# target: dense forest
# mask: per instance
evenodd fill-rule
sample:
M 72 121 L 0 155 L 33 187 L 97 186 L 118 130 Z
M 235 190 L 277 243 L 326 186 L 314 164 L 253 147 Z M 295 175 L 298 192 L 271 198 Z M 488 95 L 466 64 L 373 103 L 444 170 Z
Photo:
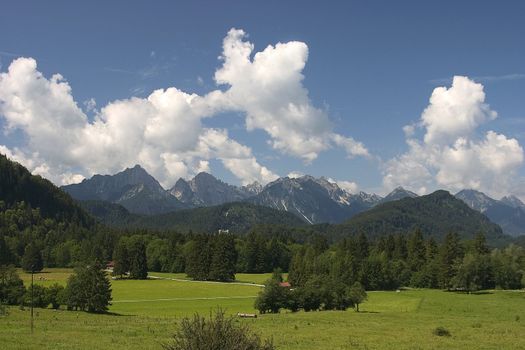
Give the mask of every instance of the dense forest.
M 262 224 L 269 224 L 294 227 L 305 226 L 304 222 L 291 213 L 253 204 L 241 202 L 233 202 L 215 206 L 181 210 L 164 214 L 154 215 L 139 215 L 131 213 L 120 205 L 102 201 L 79 201 L 80 205 L 88 212 L 107 226 L 129 229 L 170 230 L 186 233 L 190 231 L 199 232 L 213 232 L 227 228 L 230 232 L 240 234 L 248 232 L 251 227 Z

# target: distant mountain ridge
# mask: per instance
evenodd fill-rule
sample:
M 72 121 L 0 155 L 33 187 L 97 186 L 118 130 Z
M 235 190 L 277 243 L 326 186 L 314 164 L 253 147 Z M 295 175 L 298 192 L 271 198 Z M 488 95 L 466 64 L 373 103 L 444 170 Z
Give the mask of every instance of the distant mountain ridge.
M 132 213 L 147 215 L 156 215 L 184 209 L 215 206 L 235 202 L 246 202 L 292 213 L 306 223 L 311 224 L 327 223 L 338 224 L 379 205 L 405 198 L 418 198 L 417 194 L 401 187 L 396 188 L 384 197 L 363 192 L 353 193 L 344 190 L 335 182 L 324 177 L 317 178 L 307 175 L 295 178 L 285 177 L 280 178 L 263 186 L 256 182 L 246 186 L 235 186 L 222 181 L 207 173 L 203 172 L 188 180 L 180 178 L 171 189 L 166 190 L 140 166 L 136 165 L 114 175 L 96 175 L 82 183 L 62 187 L 74 198 L 80 200 L 102 200 L 122 205 Z M 508 196 L 498 200 L 493 199 L 478 191 L 464 190 L 457 193 L 456 197 L 460 199 L 470 207 L 486 215 L 494 222 L 500 225 L 505 233 L 515 236 L 525 233 L 525 204 L 515 196 Z
M 169 212 L 187 207 L 176 198 L 163 189 L 159 182 L 144 170 L 141 166 L 137 165 L 132 168 L 128 168 L 114 175 L 96 175 L 77 184 L 62 186 L 62 189 L 78 200 L 100 200 L 120 204 L 131 212 L 139 214 L 144 214 L 148 215 Z
M 204 207 L 218 205 L 230 202 L 235 202 L 244 200 L 256 193 L 256 189 L 251 190 L 246 188 L 230 185 L 216 178 L 212 175 L 202 171 L 189 181 L 180 178 L 169 192 L 181 202 L 194 207 Z
M 516 236 L 525 234 L 525 204 L 515 196 L 507 196 L 499 200 L 494 199 L 479 191 L 470 189 L 458 192 L 455 196 L 465 202 L 470 207 L 484 214 L 492 221 L 500 226 L 506 234 Z

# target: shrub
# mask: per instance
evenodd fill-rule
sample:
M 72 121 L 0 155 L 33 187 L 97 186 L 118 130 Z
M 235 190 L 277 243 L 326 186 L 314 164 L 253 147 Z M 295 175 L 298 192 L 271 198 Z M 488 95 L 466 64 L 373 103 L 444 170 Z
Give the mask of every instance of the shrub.
M 218 310 L 207 319 L 196 314 L 192 319 L 188 318 L 184 318 L 181 322 L 180 327 L 173 337 L 171 342 L 163 345 L 164 350 L 275 350 L 272 342 L 268 340 L 263 341 L 246 326 L 237 324 L 233 317 L 226 317 L 222 310 Z
M 0 302 L 7 304 L 14 305 L 19 304 L 23 301 L 23 297 L 25 292 L 25 288 L 22 281 L 13 266 L 4 266 L 0 266 Z
M 447 337 L 451 336 L 451 333 L 446 328 L 442 327 L 438 327 L 433 330 L 433 334 L 437 336 L 447 336 Z
M 56 283 L 47 288 L 47 297 L 48 301 L 53 309 L 58 309 L 62 303 L 63 305 L 64 303 L 64 288 L 63 286 Z
M 34 284 L 33 289 L 30 287 L 26 290 L 24 297 L 24 304 L 27 306 L 31 306 L 31 301 L 33 298 L 33 307 L 40 308 L 46 308 L 49 304 L 47 289 L 43 285 Z M 33 295 L 30 294 L 33 290 Z
M 287 302 L 288 298 L 287 299 L 288 290 L 280 286 L 279 282 L 283 280 L 279 273 L 275 275 L 265 283 L 265 288 L 261 290 L 255 302 L 254 307 L 262 314 L 267 313 L 279 313 L 280 309 L 286 307 Z

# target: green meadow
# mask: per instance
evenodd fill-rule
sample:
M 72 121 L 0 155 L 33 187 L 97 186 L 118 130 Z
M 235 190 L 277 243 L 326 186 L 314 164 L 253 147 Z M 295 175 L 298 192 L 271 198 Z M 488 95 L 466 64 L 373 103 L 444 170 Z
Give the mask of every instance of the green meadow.
M 484 349 L 525 349 L 525 293 L 521 291 L 492 291 L 471 295 L 431 290 L 409 290 L 398 292 L 369 292 L 369 300 L 360 307 L 361 312 L 341 311 L 284 313 L 273 315 L 262 315 L 255 319 L 237 319 L 248 324 L 263 337 L 272 337 L 278 349 Z M 170 279 L 155 279 L 142 281 L 112 280 L 113 300 L 109 315 L 101 315 L 50 309 L 36 309 L 34 334 L 30 334 L 29 311 L 11 307 L 8 316 L 0 317 L 0 349 L 162 349 L 161 343 L 168 341 L 181 317 L 197 313 L 206 314 L 219 307 L 232 314 L 239 312 L 254 312 L 253 301 L 261 287 L 250 285 L 184 281 L 185 275 L 152 273 L 152 275 Z M 67 269 L 50 269 L 43 273 L 35 275 L 35 282 L 47 285 L 57 282 L 64 283 L 71 271 Z M 239 282 L 262 283 L 269 275 L 243 275 L 236 276 Z M 433 334 L 435 327 L 445 327 L 452 336 L 439 337 Z M 25 282 L 30 283 L 30 275 L 20 273 Z

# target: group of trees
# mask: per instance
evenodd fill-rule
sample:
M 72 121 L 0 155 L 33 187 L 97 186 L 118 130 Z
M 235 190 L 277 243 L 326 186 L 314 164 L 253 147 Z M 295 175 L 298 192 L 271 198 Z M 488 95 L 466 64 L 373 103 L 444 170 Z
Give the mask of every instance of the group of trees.
M 473 240 L 462 242 L 457 234 L 449 233 L 441 244 L 437 244 L 432 237 L 425 238 L 419 229 L 408 235 L 388 235 L 371 242 L 362 234 L 356 237 L 349 237 L 331 247 L 308 244 L 302 246 L 296 253 L 291 261 L 288 280 L 295 286 L 304 286 L 317 278 L 325 280 L 338 280 L 348 287 L 359 281 L 367 290 L 392 290 L 404 285 L 423 288 L 438 288 L 470 291 L 491 288 L 519 288 L 525 284 L 525 249 L 512 245 L 504 249 L 489 250 L 483 234 L 478 234 Z
M 261 273 L 279 269 L 290 272 L 289 280 L 295 286 L 303 286 L 313 276 L 320 276 L 325 280 L 338 276 L 347 287 L 359 281 L 366 290 L 393 289 L 403 286 L 472 290 L 490 288 L 516 289 L 525 285 L 525 252 L 523 248 L 513 245 L 500 249 L 489 249 L 482 234 L 470 241 L 462 241 L 457 234 L 448 233 L 440 244 L 420 230 L 405 234 L 388 235 L 369 240 L 366 235 L 348 236 L 330 245 L 326 235 L 316 234 L 314 228 L 308 230 L 266 225 L 255 227 L 247 235 L 217 234 L 185 234 L 169 231 L 158 232 L 145 230 L 112 229 L 96 225 L 87 226 L 85 218 L 77 217 L 74 210 L 66 220 L 59 216 L 52 218 L 42 216 L 41 210 L 32 208 L 24 202 L 0 202 L 0 264 L 20 266 L 27 271 L 38 271 L 45 267 L 73 267 L 79 264 L 86 265 L 95 260 L 103 262 L 115 260 L 114 274 L 139 279 L 147 277 L 147 271 L 184 272 L 194 279 L 232 281 L 236 272 Z
M 346 286 L 343 282 L 336 279 L 324 279 L 318 276 L 309 280 L 304 285 L 291 288 L 282 284 L 282 277 L 280 272 L 274 272 L 273 276 L 265 283 L 265 287 L 260 293 L 255 302 L 255 308 L 262 313 L 277 313 L 282 309 L 287 309 L 293 312 L 303 309 L 304 311 L 331 310 L 345 310 L 350 307 L 354 307 L 356 311 L 359 311 L 359 305 L 368 298 L 365 290 L 359 282 L 355 282 L 352 286 Z
M 235 247 L 235 237 L 228 233 L 217 233 L 219 234 L 207 235 L 203 234 L 194 236 L 194 238 L 188 242 L 186 249 L 186 256 L 185 271 L 188 276 L 194 279 L 199 280 L 233 281 L 235 278 L 237 254 Z
M 0 304 L 31 306 L 41 308 L 47 308 L 50 304 L 52 308 L 57 309 L 62 305 L 66 306 L 68 310 L 79 310 L 91 312 L 105 312 L 111 300 L 111 292 L 110 283 L 106 276 L 101 264 L 94 263 L 90 265 L 76 268 L 74 273 L 68 280 L 66 287 L 56 284 L 46 287 L 39 284 L 35 284 L 26 288 L 16 270 L 13 266 L 0 265 Z
M 129 278 L 134 279 L 146 279 L 148 274 L 148 267 L 146 253 L 146 246 L 142 236 L 132 236 L 130 237 L 121 237 L 116 247 L 113 255 L 114 263 L 113 274 L 122 276 L 129 273 Z

